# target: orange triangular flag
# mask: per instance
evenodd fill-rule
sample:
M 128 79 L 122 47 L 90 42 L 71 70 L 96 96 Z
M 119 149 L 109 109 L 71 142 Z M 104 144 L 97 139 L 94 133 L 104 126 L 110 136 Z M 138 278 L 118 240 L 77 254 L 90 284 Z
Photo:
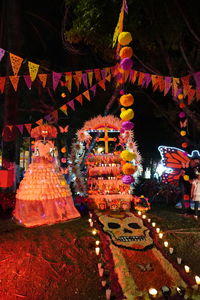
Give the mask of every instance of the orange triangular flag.
M 190 90 L 188 94 L 188 105 L 190 105 L 194 99 L 196 91 L 197 90 L 191 89 Z
M 110 74 L 111 72 L 111 71 L 110 67 L 105 67 L 107 68 L 104 68 L 106 76 Z
M 79 78 L 77 74 L 75 74 L 74 73 L 73 78 L 77 87 L 78 90 L 79 88 L 80 83 Z
M 158 81 L 159 90 L 162 92 L 164 91 L 165 87 L 165 82 L 163 76 L 159 76 Z
M 105 79 L 109 82 L 111 81 L 111 74 L 108 75 L 108 77 L 107 75 Z
M 90 98 L 90 94 L 88 89 L 87 91 L 86 91 L 83 93 L 81 94 L 84 95 L 87 99 L 88 101 L 92 100 Z
M 6 127 L 8 127 L 11 132 L 13 128 L 13 125 L 6 125 Z
M 82 80 L 82 71 L 77 71 L 75 72 L 78 79 L 79 80 L 79 84 L 81 84 Z
M 105 80 L 102 80 L 98 82 L 99 86 L 103 89 L 104 89 L 104 92 L 106 88 L 105 87 Z
M 94 69 L 95 77 L 97 81 L 100 81 L 101 80 L 101 76 L 100 69 Z
M 79 101 L 80 104 L 82 105 L 83 100 L 82 95 L 81 93 L 80 95 L 75 98 L 78 102 Z
M 156 91 L 159 86 L 159 76 L 157 75 L 151 75 L 152 81 L 153 91 Z
M 183 94 L 184 98 L 187 96 L 192 86 L 190 85 L 186 85 L 185 87 L 184 85 Z
M 146 73 L 140 72 L 139 71 L 138 84 L 140 87 L 143 83 L 143 81 L 145 74 Z
M 30 134 L 31 130 L 32 124 L 24 124 L 29 134 Z
M 9 78 L 15 91 L 17 91 L 18 84 L 19 80 L 19 76 L 15 75 L 13 76 L 9 76 Z
M 10 57 L 10 60 L 14 75 L 17 75 L 21 66 L 23 59 L 23 58 L 17 56 L 11 53 L 9 53 Z
M 138 75 L 138 71 L 134 70 L 133 71 L 131 77 L 131 82 L 134 83 L 135 83 L 136 80 Z
M 178 78 L 173 78 L 173 95 L 176 96 L 177 94 L 180 82 L 180 79 Z
M 66 115 L 68 115 L 67 110 L 67 105 L 65 103 L 64 105 L 60 107 L 60 110 Z
M 89 71 L 91 72 L 88 72 L 88 75 L 89 85 L 92 86 L 93 75 L 93 71 Z
M 42 125 L 43 123 L 43 119 L 41 119 L 35 122 L 37 125 Z
M 42 84 L 43 88 L 45 88 L 47 80 L 47 74 L 38 74 L 38 76 Z
M 39 65 L 31 62 L 29 60 L 28 63 L 29 72 L 32 82 L 34 81 L 37 75 L 39 67 Z
M 71 93 L 72 85 L 72 72 L 66 72 L 65 75 L 66 85 L 70 93 Z

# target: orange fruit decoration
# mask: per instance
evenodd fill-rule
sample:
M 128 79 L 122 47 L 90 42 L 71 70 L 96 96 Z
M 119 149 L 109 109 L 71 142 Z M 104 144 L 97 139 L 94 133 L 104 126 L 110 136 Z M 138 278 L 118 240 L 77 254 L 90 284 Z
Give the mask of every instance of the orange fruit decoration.
M 126 107 L 130 106 L 134 103 L 134 99 L 132 95 L 133 94 L 128 93 L 130 94 L 125 94 L 121 96 L 119 100 L 121 105 Z

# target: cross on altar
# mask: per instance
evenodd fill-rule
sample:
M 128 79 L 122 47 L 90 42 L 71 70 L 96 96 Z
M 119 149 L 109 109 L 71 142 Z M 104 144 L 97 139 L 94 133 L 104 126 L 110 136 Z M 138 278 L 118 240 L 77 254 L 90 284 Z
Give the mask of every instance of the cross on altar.
M 96 140 L 97 142 L 102 141 L 106 142 L 105 143 L 105 153 L 108 153 L 108 145 L 109 141 L 116 141 L 116 140 L 115 136 L 114 138 L 112 138 L 108 136 L 109 128 L 104 128 L 101 130 L 103 130 L 105 134 L 103 138 L 97 138 Z

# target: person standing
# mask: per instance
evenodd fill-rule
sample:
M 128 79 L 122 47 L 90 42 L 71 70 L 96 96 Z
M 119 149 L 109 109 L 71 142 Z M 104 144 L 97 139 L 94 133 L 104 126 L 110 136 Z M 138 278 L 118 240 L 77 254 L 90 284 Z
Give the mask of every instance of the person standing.
M 191 197 L 193 199 L 194 203 L 194 210 L 195 210 L 194 214 L 194 218 L 197 219 L 198 219 L 198 211 L 200 200 L 200 172 L 198 171 L 196 172 L 197 178 L 192 180 Z

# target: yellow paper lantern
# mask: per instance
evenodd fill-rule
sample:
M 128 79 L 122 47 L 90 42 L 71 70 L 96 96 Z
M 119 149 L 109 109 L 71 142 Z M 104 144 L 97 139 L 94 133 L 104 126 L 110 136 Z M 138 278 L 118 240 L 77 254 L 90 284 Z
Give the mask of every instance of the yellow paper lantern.
M 180 135 L 183 136 L 187 135 L 186 134 L 186 132 L 187 131 L 184 130 L 180 131 Z
M 124 32 L 120 33 L 118 37 L 118 41 L 120 45 L 125 46 L 129 44 L 132 40 L 132 37 L 130 32 Z
M 183 178 L 186 182 L 187 181 L 190 179 L 188 175 L 184 175 Z
M 119 55 L 121 59 L 126 58 L 131 58 L 133 54 L 133 51 L 131 47 L 123 47 L 120 51 Z
M 119 100 L 121 105 L 126 107 L 130 106 L 134 103 L 134 99 L 132 95 L 133 94 L 125 94 L 121 96 Z
M 123 150 L 120 155 L 121 158 L 125 161 L 131 161 L 136 158 L 136 154 L 132 152 L 130 152 L 127 150 Z
M 127 121 L 131 120 L 134 116 L 134 113 L 132 109 L 127 109 L 127 110 L 123 108 L 122 107 L 120 117 L 123 121 Z

